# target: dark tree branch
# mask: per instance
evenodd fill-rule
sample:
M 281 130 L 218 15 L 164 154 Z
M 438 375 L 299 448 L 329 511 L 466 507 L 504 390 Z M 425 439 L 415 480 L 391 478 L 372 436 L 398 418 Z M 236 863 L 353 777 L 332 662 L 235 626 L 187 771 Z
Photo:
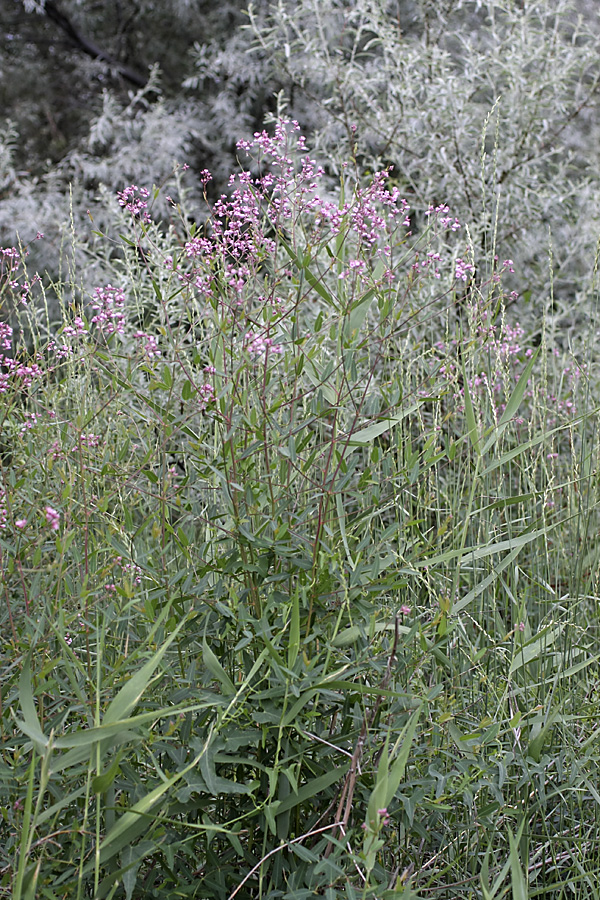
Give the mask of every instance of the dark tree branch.
M 45 15 L 63 31 L 75 48 L 95 59 L 103 60 L 111 66 L 126 80 L 137 87 L 144 87 L 147 83 L 147 79 L 131 68 L 121 63 L 108 53 L 80 33 L 71 21 L 56 5 L 52 0 L 46 0 L 44 7 Z

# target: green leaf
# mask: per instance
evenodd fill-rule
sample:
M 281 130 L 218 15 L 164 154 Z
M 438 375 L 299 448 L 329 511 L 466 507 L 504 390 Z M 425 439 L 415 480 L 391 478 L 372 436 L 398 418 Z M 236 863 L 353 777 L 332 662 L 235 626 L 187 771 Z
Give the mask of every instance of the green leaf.
M 528 892 L 526 879 L 520 861 L 518 844 L 509 827 L 508 832 L 510 851 L 509 856 L 510 864 L 513 900 L 528 900 Z
M 553 645 L 564 629 L 564 625 L 558 623 L 558 625 L 544 629 L 536 639 L 524 645 L 522 649 L 517 650 L 513 659 L 508 673 L 511 674 L 523 666 L 538 658 L 542 653 L 546 653 L 551 646 Z
M 25 658 L 19 681 L 19 701 L 23 713 L 24 721 L 20 724 L 25 726 L 23 729 L 28 735 L 40 748 L 48 746 L 48 739 L 43 732 L 37 713 L 33 693 L 31 671 L 31 649 Z
M 298 590 L 295 590 L 293 595 L 290 616 L 290 623 L 288 649 L 288 668 L 292 670 L 298 656 L 300 645 L 300 624 L 299 601 Z
M 156 279 L 152 278 L 152 283 L 155 294 L 160 304 L 161 302 L 162 304 L 163 296 L 162 298 L 162 293 L 159 285 Z
M 336 507 L 338 515 L 337 521 L 346 555 L 351 568 L 351 569 L 355 570 L 355 563 L 351 555 L 348 543 L 345 524 L 346 520 L 343 505 L 343 501 L 341 492 L 336 492 Z
M 335 647 L 344 647 L 352 644 L 361 637 L 365 635 L 365 630 L 357 625 L 353 625 L 346 628 L 339 632 L 332 642 Z M 387 622 L 376 622 L 373 633 L 377 634 L 387 630 L 395 630 L 396 624 Z M 398 625 L 398 631 L 402 634 L 408 634 L 411 630 L 408 626 Z
M 214 653 L 208 645 L 205 638 L 203 641 L 203 661 L 205 666 L 212 676 L 218 680 L 221 684 L 225 695 L 230 696 L 235 694 L 236 690 L 234 685 L 222 666 Z
M 330 307 L 337 309 L 337 304 L 334 298 L 322 283 L 322 281 L 315 276 L 308 265 L 308 260 L 310 260 L 310 256 L 307 252 L 305 259 L 301 260 L 290 245 L 286 241 L 281 232 L 278 237 L 281 244 L 284 248 L 293 262 L 304 274 L 309 284 Z
M 313 385 L 321 390 L 324 398 L 332 406 L 336 406 L 338 398 L 334 389 L 326 380 L 318 364 L 313 360 L 306 358 L 306 374 Z
M 358 332 L 364 321 L 371 305 L 374 295 L 374 291 L 370 290 L 356 301 L 352 306 L 348 317 L 345 324 L 344 333 L 346 340 L 352 339 L 354 335 Z
M 535 733 L 532 727 L 532 736 L 529 741 L 527 749 L 527 755 L 531 757 L 536 763 L 540 762 L 541 756 L 545 742 L 557 719 L 558 715 L 554 712 L 548 719 Z
M 350 761 L 348 763 L 340 767 L 335 768 L 311 780 L 305 784 L 296 792 L 290 793 L 287 798 L 278 803 L 276 813 L 276 817 L 283 813 L 318 795 L 331 785 L 340 780 L 347 772 L 350 766 Z
M 114 780 L 120 770 L 120 764 L 121 754 L 117 754 L 111 766 L 105 773 L 95 776 L 92 781 L 92 789 L 95 794 L 101 794 L 106 792 Z
M 480 445 L 477 424 L 469 388 L 465 365 L 463 360 L 463 376 L 465 407 L 465 413 L 468 430 L 468 435 L 476 453 L 479 457 L 482 451 Z
M 420 400 L 412 405 L 402 412 L 373 424 L 350 435 L 348 443 L 351 445 L 358 444 L 367 444 L 394 427 L 400 422 L 416 410 L 425 400 Z
M 37 818 L 37 825 L 38 827 L 47 821 L 55 818 L 59 812 L 75 803 L 78 799 L 86 794 L 88 790 L 87 784 L 83 784 L 80 788 L 62 796 L 60 800 L 43 811 Z M 55 774 L 54 764 L 53 760 L 52 773 Z
M 140 670 L 135 673 L 113 699 L 109 705 L 103 717 L 103 724 L 107 725 L 119 721 L 123 721 L 133 709 L 150 683 L 155 671 L 168 649 L 184 626 L 186 619 L 182 620 L 162 646 Z
M 368 803 L 366 824 L 377 821 L 377 811 L 382 808 L 387 808 L 394 797 L 404 776 L 406 766 L 422 708 L 421 704 L 411 716 L 392 749 L 388 755 L 388 748 L 389 732 L 380 760 L 375 785 Z M 390 762 L 398 751 L 398 753 L 390 770 Z
M 221 794 L 231 794 L 235 795 L 252 794 L 254 789 L 252 785 L 244 782 L 227 779 L 217 775 L 215 767 L 215 751 L 212 745 L 206 747 L 206 751 L 201 758 L 199 764 L 200 771 L 210 795 L 214 798 Z

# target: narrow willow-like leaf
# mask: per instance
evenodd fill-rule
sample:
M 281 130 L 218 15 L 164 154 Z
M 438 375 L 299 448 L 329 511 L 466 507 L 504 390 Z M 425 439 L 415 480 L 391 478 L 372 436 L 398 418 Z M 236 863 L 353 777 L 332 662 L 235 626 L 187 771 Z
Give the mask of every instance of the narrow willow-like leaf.
M 524 546 L 547 534 L 550 529 L 545 528 L 518 535 L 511 539 L 498 542 L 480 547 L 476 546 L 455 550 L 450 550 L 437 556 L 415 561 L 414 565 L 418 568 L 441 564 L 460 557 L 462 562 L 481 559 L 495 554 L 522 548 Z
M 290 623 L 289 630 L 288 653 L 288 668 L 293 669 L 299 653 L 300 645 L 300 622 L 299 595 L 298 590 L 295 590 L 291 599 Z
M 510 851 L 509 853 L 513 900 L 528 900 L 528 890 L 525 876 L 520 859 L 518 844 L 509 827 L 508 832 Z
M 224 694 L 228 696 L 234 695 L 236 691 L 235 686 L 227 674 L 214 653 L 209 646 L 204 638 L 203 641 L 203 660 L 204 664 L 213 677 L 217 679 L 221 684 Z
M 351 766 L 349 762 L 333 769 L 311 780 L 305 784 L 296 792 L 292 792 L 286 799 L 281 801 L 276 804 L 275 815 L 278 816 L 288 810 L 293 809 L 321 793 L 333 784 L 341 780 Z
M 389 806 L 397 791 L 404 775 L 422 707 L 421 704 L 418 709 L 412 714 L 393 747 L 388 753 L 388 745 L 389 731 L 382 752 L 377 774 L 376 783 L 368 803 L 367 812 L 367 826 L 371 822 L 376 822 L 378 810 Z M 393 758 L 393 762 L 390 769 L 390 762 Z
M 564 625 L 560 624 L 546 629 L 534 640 L 524 645 L 522 649 L 516 650 L 509 671 L 510 675 L 523 666 L 538 658 L 542 653 L 546 653 L 557 640 L 564 630 Z
M 117 721 L 123 721 L 137 704 L 142 695 L 147 688 L 157 668 L 168 649 L 184 626 L 186 620 L 182 620 L 160 648 L 128 681 L 119 691 L 110 703 L 103 717 L 103 724 L 108 725 Z
M 389 430 L 393 428 L 407 417 L 417 410 L 423 401 L 418 401 L 400 413 L 375 423 L 351 434 L 348 442 L 350 445 L 359 444 L 365 444 L 369 443 Z
M 31 650 L 25 658 L 19 681 L 19 700 L 24 719 L 22 724 L 28 735 L 31 739 L 41 747 L 46 747 L 48 744 L 48 739 L 43 732 L 37 713 L 33 694 L 31 670 Z

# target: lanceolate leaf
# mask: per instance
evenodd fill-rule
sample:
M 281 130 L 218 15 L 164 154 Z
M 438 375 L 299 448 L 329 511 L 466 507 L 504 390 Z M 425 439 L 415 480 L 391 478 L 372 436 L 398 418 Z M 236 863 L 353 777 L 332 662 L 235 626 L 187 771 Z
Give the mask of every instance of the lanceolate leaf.
M 22 725 L 30 738 L 36 743 L 42 747 L 46 747 L 48 743 L 48 739 L 43 732 L 37 713 L 33 694 L 31 670 L 31 650 L 25 658 L 19 682 L 19 699 L 24 718 Z
M 359 444 L 367 444 L 393 428 L 416 410 L 425 401 L 418 401 L 403 411 L 388 418 L 383 419 L 369 426 L 351 434 L 348 442 L 350 445 Z
M 109 705 L 103 717 L 103 723 L 107 725 L 117 721 L 123 721 L 138 703 L 140 698 L 148 686 L 158 666 L 169 648 L 185 624 L 185 619 L 182 620 L 162 646 L 140 670 L 135 673 L 117 694 Z
M 133 805 L 129 810 L 122 814 L 101 843 L 99 855 L 101 864 L 105 863 L 126 846 L 128 846 L 147 829 L 154 819 L 153 810 L 159 802 L 185 774 L 197 766 L 209 747 L 213 734 L 212 729 L 202 749 L 188 765 L 151 791 Z M 93 858 L 84 868 L 85 873 L 92 871 L 95 862 Z

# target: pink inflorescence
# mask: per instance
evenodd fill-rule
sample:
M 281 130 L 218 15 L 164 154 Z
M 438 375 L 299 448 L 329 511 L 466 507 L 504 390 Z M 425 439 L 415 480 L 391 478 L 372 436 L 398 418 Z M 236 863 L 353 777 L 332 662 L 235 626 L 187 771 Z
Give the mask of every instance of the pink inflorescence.
M 459 230 L 461 226 L 459 221 L 455 216 L 454 220 L 450 215 L 449 207 L 446 204 L 442 204 L 435 207 L 431 204 L 425 214 L 428 216 L 433 216 L 444 229 L 449 229 L 453 231 Z
M 146 357 L 150 358 L 161 357 L 161 352 L 159 348 L 155 337 L 142 331 L 136 331 L 134 337 L 140 341 L 143 341 L 143 351 Z
M 122 574 L 132 579 L 134 585 L 140 585 L 142 581 L 142 570 L 140 566 L 132 562 L 126 561 L 122 556 L 116 556 L 112 564 L 120 568 Z M 107 590 L 116 590 L 116 586 L 112 583 L 105 586 Z
M 200 407 L 203 411 L 207 406 L 207 405 L 213 401 L 215 397 L 215 392 L 213 387 L 209 382 L 204 384 L 200 384 L 197 388 L 197 399 Z
M 246 171 L 230 178 L 230 195 L 223 194 L 212 207 L 212 214 L 204 232 L 193 237 L 184 244 L 184 261 L 175 264 L 172 258 L 165 259 L 165 265 L 176 272 L 179 279 L 206 297 L 218 296 L 224 287 L 228 288 L 228 304 L 234 316 L 244 306 L 244 289 L 259 268 L 264 257 L 273 254 L 277 249 L 276 234 L 284 241 L 301 220 L 309 225 L 305 235 L 307 242 L 315 246 L 342 233 L 354 234 L 357 253 L 339 277 L 358 279 L 359 287 L 373 282 L 373 266 L 360 257 L 363 252 L 384 260 L 391 258 L 391 246 L 398 243 L 389 239 L 399 228 L 410 228 L 409 206 L 396 187 L 390 190 L 385 187 L 390 170 L 375 173 L 369 186 L 356 188 L 350 198 L 342 205 L 318 193 L 325 172 L 307 153 L 305 138 L 300 133 L 297 121 L 279 120 L 272 135 L 265 131 L 255 133 L 252 139 L 239 141 L 236 147 L 253 158 L 258 171 L 256 177 Z M 266 297 L 275 317 L 286 315 L 285 304 Z M 382 284 L 391 284 L 395 275 L 389 264 L 379 277 Z M 211 174 L 205 171 L 200 179 L 204 185 Z M 266 350 L 258 341 L 255 350 L 261 354 Z M 193 264 L 191 271 L 184 266 L 186 258 Z M 437 259 L 431 259 L 432 266 L 436 268 Z
M 93 432 L 88 432 L 79 434 L 79 447 L 86 447 L 92 449 L 97 448 L 103 444 L 101 436 Z M 79 448 L 74 445 L 71 452 L 76 452 Z
M 75 337 L 87 334 L 87 329 L 83 320 L 81 317 L 76 317 L 73 321 L 73 325 L 66 325 L 63 329 L 63 335 L 70 337 Z
M 11 350 L 12 346 L 12 340 L 13 330 L 9 324 L 0 321 L 0 347 L 3 349 Z
M 144 188 L 140 188 L 136 185 L 130 185 L 122 191 L 117 193 L 119 205 L 123 207 L 136 218 L 140 218 L 143 222 L 148 223 L 151 221 L 149 213 L 147 211 L 147 200 L 150 193 L 148 189 Z
M 59 529 L 60 519 L 60 514 L 57 510 L 50 506 L 45 506 L 45 515 L 46 521 L 52 530 L 56 531 Z
M 250 331 L 245 336 L 244 341 L 247 349 L 252 357 L 265 357 L 268 353 L 275 354 L 279 354 L 283 353 L 283 349 L 281 345 L 275 343 L 273 339 L 269 337 L 264 337 L 261 335 L 255 335 Z
M 0 372 L 0 394 L 6 393 L 11 386 L 17 390 L 21 391 L 31 386 L 33 382 L 43 374 L 41 367 L 36 363 L 29 365 L 19 362 L 9 355 L 0 352 L 0 365 L 4 367 L 5 371 Z M 13 330 L 7 323 L 0 323 L 0 349 L 11 351 Z
M 27 252 L 21 253 L 16 247 L 10 247 L 4 248 L 0 247 L 0 292 L 6 287 L 15 295 L 18 295 L 20 304 L 26 305 L 32 288 L 35 284 L 40 282 L 40 278 L 37 274 L 29 281 L 25 279 L 21 281 L 18 279 L 23 277 L 23 273 L 19 272 L 23 264 L 23 257 L 27 255 Z
M 93 301 L 91 305 L 96 314 L 92 317 L 91 322 L 97 325 L 100 331 L 109 335 L 115 333 L 124 334 L 125 316 L 124 312 L 125 302 L 125 295 L 123 290 L 109 284 L 104 287 L 95 289 Z
M 466 282 L 469 275 L 473 275 L 475 270 L 473 265 L 465 262 L 462 259 L 458 258 L 455 264 L 455 278 L 464 282 Z

